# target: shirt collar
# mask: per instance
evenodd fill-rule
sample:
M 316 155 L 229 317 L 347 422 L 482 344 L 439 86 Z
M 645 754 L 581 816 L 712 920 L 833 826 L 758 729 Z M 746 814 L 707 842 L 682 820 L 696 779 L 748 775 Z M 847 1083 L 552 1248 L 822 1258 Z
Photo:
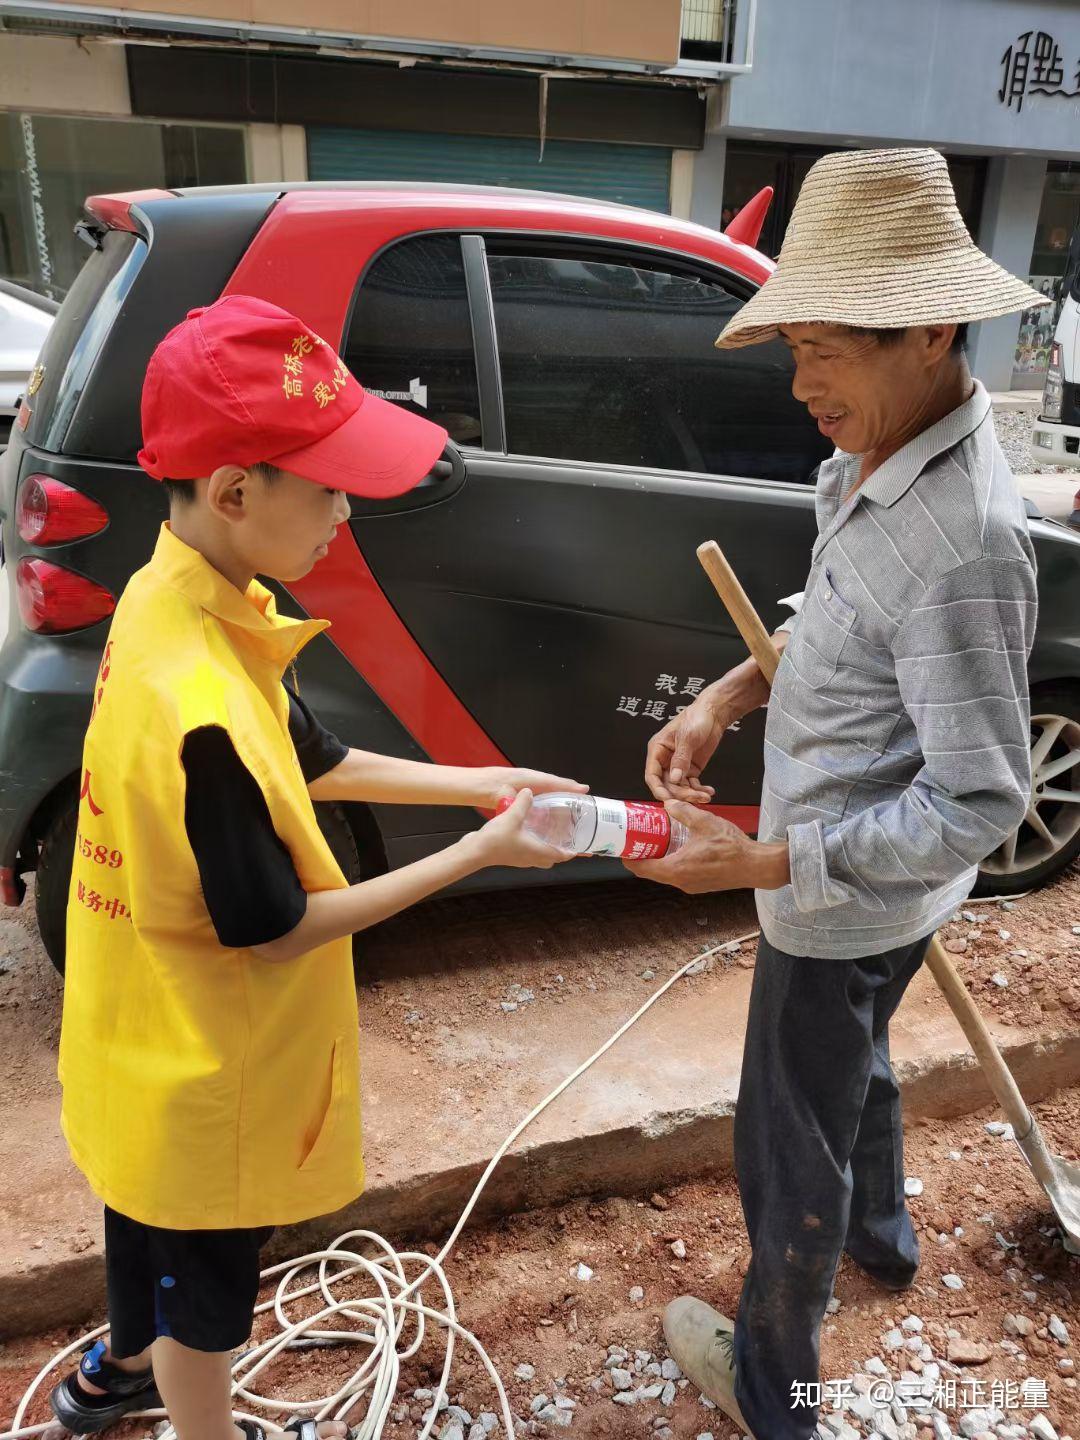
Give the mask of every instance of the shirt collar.
M 935 424 L 910 441 L 887 460 L 859 487 L 858 495 L 889 508 L 905 494 L 930 462 L 974 432 L 984 422 L 991 407 L 990 395 L 977 379 L 970 398 Z
M 179 591 L 230 629 L 234 638 L 265 660 L 280 666 L 282 672 L 299 651 L 314 637 L 330 626 L 326 620 L 298 620 L 278 614 L 273 593 L 255 579 L 242 593 L 218 571 L 201 553 L 178 538 L 166 522 L 161 528 L 149 569 L 161 582 Z

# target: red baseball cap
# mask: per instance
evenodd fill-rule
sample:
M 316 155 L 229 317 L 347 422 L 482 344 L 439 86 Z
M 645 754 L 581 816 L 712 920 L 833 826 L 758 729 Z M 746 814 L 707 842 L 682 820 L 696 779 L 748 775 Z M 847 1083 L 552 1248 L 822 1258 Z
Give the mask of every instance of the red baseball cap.
M 137 459 L 154 479 L 190 480 L 207 476 L 223 464 L 251 465 L 263 461 L 319 484 L 374 499 L 406 493 L 430 472 L 448 440 L 444 428 L 366 392 L 329 345 L 291 313 L 255 297 L 233 295 L 191 313 L 159 343 L 148 365 L 142 393 L 143 448 Z

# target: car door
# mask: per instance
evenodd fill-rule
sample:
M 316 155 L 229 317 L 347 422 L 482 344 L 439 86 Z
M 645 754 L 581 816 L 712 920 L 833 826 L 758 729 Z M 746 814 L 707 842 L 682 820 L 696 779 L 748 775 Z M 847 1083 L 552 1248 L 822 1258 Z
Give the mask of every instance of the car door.
M 556 236 L 440 234 L 409 237 L 379 255 L 360 286 L 346 341 L 346 361 L 367 386 L 447 425 L 457 452 L 443 475 L 391 507 L 357 502 L 351 524 L 366 566 L 419 648 L 481 731 L 512 761 L 579 777 L 601 794 L 641 795 L 644 751 L 650 734 L 746 652 L 695 558 L 696 546 L 713 537 L 723 546 L 768 626 L 785 617 L 777 601 L 803 586 L 814 533 L 811 474 L 826 448 L 790 391 L 790 360 L 780 344 L 719 353 L 714 338 L 749 293 L 738 277 L 676 255 Z M 763 711 L 727 738 L 713 770 L 718 803 L 753 831 L 761 779 Z

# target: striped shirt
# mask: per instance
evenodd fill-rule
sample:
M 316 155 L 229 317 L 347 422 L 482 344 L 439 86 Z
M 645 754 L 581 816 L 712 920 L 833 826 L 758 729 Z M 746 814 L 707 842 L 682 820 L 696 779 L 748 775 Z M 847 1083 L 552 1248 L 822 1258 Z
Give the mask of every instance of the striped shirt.
M 862 457 L 839 453 L 820 467 L 816 492 L 817 535 L 809 577 L 768 702 L 760 840 L 789 840 L 791 884 L 755 894 L 762 930 L 773 947 L 800 957 L 857 958 L 912 943 L 936 929 L 972 889 L 978 864 L 1004 841 L 1025 815 L 1031 788 L 1027 665 L 1037 614 L 1035 563 L 1023 505 L 995 435 L 988 392 L 977 382 L 973 397 L 889 458 L 852 496 Z

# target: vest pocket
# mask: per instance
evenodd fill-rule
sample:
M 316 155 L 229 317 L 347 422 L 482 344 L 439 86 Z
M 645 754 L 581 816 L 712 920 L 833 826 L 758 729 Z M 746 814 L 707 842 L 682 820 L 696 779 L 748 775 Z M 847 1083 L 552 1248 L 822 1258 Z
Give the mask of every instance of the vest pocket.
M 342 1093 L 342 1041 L 339 1037 L 334 1043 L 330 1071 L 329 1098 L 319 1128 L 312 1143 L 299 1167 L 300 1173 L 318 1169 L 322 1162 L 333 1152 L 341 1109 Z

